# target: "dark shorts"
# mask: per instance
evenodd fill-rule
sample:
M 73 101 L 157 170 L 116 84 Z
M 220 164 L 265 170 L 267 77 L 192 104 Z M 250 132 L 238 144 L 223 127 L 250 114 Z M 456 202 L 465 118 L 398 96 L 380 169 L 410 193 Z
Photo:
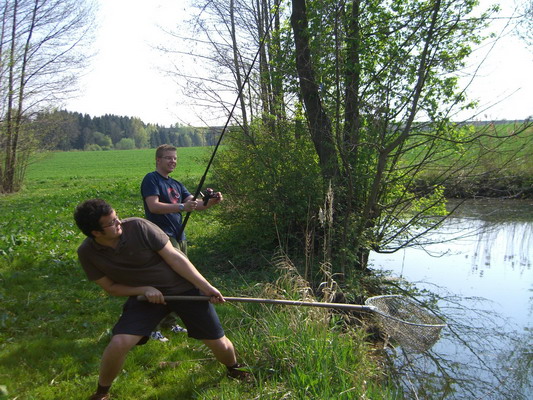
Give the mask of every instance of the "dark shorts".
M 143 337 L 138 344 L 140 345 L 146 343 L 151 333 L 165 316 L 174 311 L 180 317 L 188 332 L 189 337 L 201 340 L 214 340 L 219 339 L 225 335 L 214 306 L 209 301 L 169 301 L 166 305 L 150 303 L 146 301 L 140 301 L 134 296 L 128 298 L 123 307 L 122 314 L 112 330 L 113 335 L 122 334 L 138 335 Z M 201 295 L 197 289 L 194 289 L 181 294 L 184 295 Z

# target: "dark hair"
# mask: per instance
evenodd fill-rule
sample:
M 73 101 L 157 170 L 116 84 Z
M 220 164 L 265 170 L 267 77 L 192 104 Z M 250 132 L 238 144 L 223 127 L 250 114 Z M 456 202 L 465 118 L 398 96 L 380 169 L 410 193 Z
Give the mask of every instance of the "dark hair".
M 163 144 L 156 148 L 156 158 L 160 158 L 163 157 L 163 153 L 167 151 L 172 151 L 176 152 L 177 150 L 177 148 L 175 146 L 167 144 Z
M 100 224 L 100 217 L 109 215 L 113 212 L 113 208 L 105 201 L 101 199 L 90 199 L 79 204 L 75 209 L 74 216 L 75 221 L 79 229 L 87 236 L 93 238 L 92 231 L 101 231 L 103 230 Z

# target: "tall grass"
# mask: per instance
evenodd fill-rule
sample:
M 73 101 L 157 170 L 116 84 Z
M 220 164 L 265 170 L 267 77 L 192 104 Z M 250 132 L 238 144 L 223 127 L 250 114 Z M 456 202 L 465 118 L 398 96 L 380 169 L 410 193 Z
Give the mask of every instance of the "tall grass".
M 123 299 L 109 297 L 95 284 L 88 282 L 76 259 L 76 248 L 83 239 L 72 220 L 72 212 L 79 202 L 92 197 L 101 197 L 109 201 L 123 217 L 143 215 L 139 186 L 142 176 L 153 169 L 153 151 L 127 151 L 54 153 L 30 165 L 25 188 L 18 194 L 0 197 L 0 387 L 5 386 L 8 394 L 0 392 L 0 399 L 19 400 L 86 399 L 96 387 L 100 357 L 110 337 L 110 329 L 119 315 Z M 124 400 L 163 399 L 351 399 L 355 398 L 384 399 L 399 398 L 373 358 L 374 353 L 365 343 L 363 331 L 339 323 L 339 317 L 326 311 L 313 311 L 297 308 L 278 308 L 262 305 L 227 305 L 217 307 L 228 336 L 236 345 L 239 358 L 253 367 L 255 378 L 251 385 L 225 378 L 224 370 L 201 344 L 181 334 L 164 333 L 172 337 L 169 343 L 152 341 L 131 351 L 121 374 L 112 388 L 113 398 Z M 216 224 L 216 209 L 206 213 L 193 214 L 187 227 L 190 244 L 190 257 L 207 278 L 227 295 L 270 295 L 273 285 L 264 284 L 275 277 L 265 274 L 223 269 L 224 261 L 211 256 L 204 237 L 215 234 L 223 235 L 223 228 Z M 202 158 L 207 149 L 179 149 L 180 162 L 175 175 L 192 190 L 205 166 Z M 297 287 L 293 292 L 284 286 L 276 295 L 299 296 Z M 175 368 L 159 366 L 162 361 L 176 361 Z

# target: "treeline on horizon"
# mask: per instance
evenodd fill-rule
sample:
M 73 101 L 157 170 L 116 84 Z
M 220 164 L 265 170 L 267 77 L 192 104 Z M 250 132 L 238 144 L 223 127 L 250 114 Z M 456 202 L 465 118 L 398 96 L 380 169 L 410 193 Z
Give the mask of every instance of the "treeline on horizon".
M 40 148 L 44 150 L 61 151 L 84 150 L 84 151 L 121 150 L 149 148 L 155 148 L 162 144 L 170 144 L 180 147 L 214 146 L 222 131 L 222 127 L 201 127 L 183 126 L 178 124 L 168 127 L 152 124 L 146 124 L 139 118 L 106 114 L 102 116 L 93 117 L 88 114 L 63 110 L 55 110 L 50 112 L 40 113 L 29 123 L 29 128 L 40 143 Z M 487 125 L 487 121 L 468 122 L 474 126 Z M 506 124 L 510 121 L 492 121 L 491 124 Z
M 57 110 L 50 112 L 38 114 L 29 125 L 41 143 L 41 148 L 48 150 L 69 151 L 73 150 L 96 151 L 113 149 L 118 150 L 153 148 L 165 143 L 174 145 L 178 147 L 209 146 L 215 145 L 222 130 L 222 127 L 195 127 L 175 125 L 170 127 L 166 127 L 152 124 L 146 124 L 138 118 L 108 114 L 96 117 L 85 114 L 63 110 Z

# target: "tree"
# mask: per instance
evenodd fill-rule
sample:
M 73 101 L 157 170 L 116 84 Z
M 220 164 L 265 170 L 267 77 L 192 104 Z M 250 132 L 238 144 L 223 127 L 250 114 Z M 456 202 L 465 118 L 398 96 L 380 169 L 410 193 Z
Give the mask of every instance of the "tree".
M 76 148 L 76 144 L 80 140 L 81 130 L 78 115 L 64 111 L 54 111 L 50 112 L 38 113 L 31 121 L 28 125 L 28 129 L 31 130 L 31 136 L 35 138 L 39 149 L 48 150 L 57 150 L 68 151 Z
M 103 150 L 109 150 L 113 147 L 113 143 L 111 138 L 103 133 L 96 131 L 92 133 L 92 142 L 97 145 Z
M 134 139 L 136 148 L 147 148 L 149 144 L 149 137 L 148 132 L 146 128 L 141 120 L 137 118 L 133 118 L 131 122 L 132 138 Z
M 135 143 L 134 139 L 130 138 L 124 138 L 119 141 L 119 142 L 115 144 L 115 149 L 120 150 L 130 150 L 135 149 Z
M 2 3 L 0 14 L 0 149 L 2 153 L 0 157 L 0 192 L 15 192 L 20 186 L 28 157 L 35 149 L 36 141 L 31 136 L 32 130 L 26 128 L 35 113 L 45 109 L 69 94 L 80 70 L 84 65 L 87 55 L 82 53 L 83 45 L 89 39 L 92 26 L 92 6 L 89 0 L 7 0 Z
M 272 17 L 287 18 L 265 36 L 279 38 L 271 48 L 269 63 L 260 67 L 246 91 L 260 95 L 247 97 L 248 110 L 263 110 L 252 114 L 248 129 L 240 124 L 241 138 L 232 137 L 231 146 L 236 146 L 238 157 L 226 157 L 219 178 L 241 196 L 242 209 L 252 205 L 254 212 L 243 214 L 239 223 L 252 225 L 259 220 L 242 220 L 249 214 L 251 219 L 263 212 L 267 218 L 259 224 L 263 233 L 265 220 L 278 225 L 284 235 L 291 226 L 305 227 L 306 233 L 301 233 L 301 241 L 307 243 L 307 234 L 327 240 L 329 260 L 343 276 L 366 270 L 369 251 L 392 252 L 415 243 L 446 217 L 445 190 L 452 177 L 473 175 L 489 148 L 482 145 L 485 138 L 498 141 L 490 151 L 496 151 L 504 141 L 521 133 L 528 124 L 516 126 L 512 132 L 499 132 L 488 124 L 479 128 L 453 119 L 456 112 L 475 107 L 459 84 L 458 74 L 465 66 L 468 57 L 483 38 L 482 34 L 495 8 L 474 17 L 476 0 L 399 0 L 381 1 L 291 0 L 292 9 L 289 15 L 281 8 L 273 8 L 269 18 L 257 18 L 260 1 L 245 22 L 242 12 L 240 27 L 247 27 L 245 39 L 233 38 L 230 28 L 226 38 L 213 21 L 231 21 L 231 13 L 238 8 L 213 7 L 217 2 L 202 2 L 202 11 L 210 10 L 216 18 L 202 20 L 202 32 L 215 33 L 205 43 L 212 44 L 215 54 L 234 54 L 230 46 L 240 45 L 239 54 L 251 59 L 254 51 L 248 47 L 255 42 L 255 52 L 262 53 L 255 31 L 262 32 L 261 24 Z M 295 208 L 297 202 L 308 202 L 309 212 L 274 218 L 278 211 L 255 205 L 249 193 L 261 193 L 263 198 L 278 198 L 281 193 L 290 193 L 307 179 L 301 177 L 316 170 L 309 165 L 291 185 L 285 179 L 274 180 L 282 170 L 293 171 L 301 157 L 283 157 L 271 142 L 257 135 L 266 135 L 288 144 L 293 140 L 287 133 L 297 138 L 307 134 L 315 152 L 305 159 L 305 166 L 315 159 L 320 167 L 321 182 L 311 180 L 313 197 L 327 199 L 320 213 L 316 202 L 301 195 L 291 199 L 290 206 Z M 235 170 L 252 167 L 269 173 L 253 175 L 256 179 L 232 179 Z M 268 114 L 268 97 L 283 102 L 281 114 Z M 274 86 L 267 84 L 281 77 L 283 92 L 280 97 L 274 96 Z M 333 216 L 327 227 L 319 222 L 325 214 Z M 271 124 L 268 118 L 291 120 L 287 123 Z M 218 57 L 217 64 L 223 60 L 232 66 L 231 57 Z M 479 143 L 479 154 L 468 153 Z M 297 151 L 287 144 L 285 151 Z M 295 224 L 289 218 L 301 218 Z M 435 171 L 427 181 L 428 171 Z M 275 131 L 282 126 L 283 135 Z M 204 85 L 212 82 L 204 77 Z
M 169 55 L 176 55 L 176 61 L 169 73 L 173 75 L 196 109 L 206 109 L 205 119 L 207 125 L 214 125 L 207 117 L 220 120 L 227 117 L 234 104 L 238 105 L 232 116 L 232 122 L 239 125 L 247 135 L 250 121 L 258 117 L 275 124 L 275 121 L 284 119 L 285 109 L 283 83 L 284 71 L 279 70 L 285 61 L 281 52 L 282 38 L 276 33 L 280 31 L 280 0 L 201 0 L 193 4 L 199 11 L 190 22 L 191 35 L 185 35 L 179 32 L 184 26 L 179 26 L 170 34 L 177 46 L 166 45 L 162 50 Z M 194 71 L 189 70 L 192 64 L 196 65 Z M 185 41 L 187 50 L 183 50 Z
M 336 195 L 347 200 L 334 207 L 336 219 L 334 242 L 340 272 L 346 274 L 350 268 L 366 270 L 369 251 L 394 251 L 411 244 L 426 230 L 435 226 L 440 220 L 429 220 L 430 216 L 445 214 L 444 182 L 456 171 L 467 172 L 469 160 L 465 159 L 455 165 L 446 163 L 445 158 L 460 151 L 460 147 L 488 134 L 487 130 L 473 132 L 463 125 L 451 123 L 452 112 L 474 106 L 467 100 L 463 88 L 459 87 L 456 72 L 463 68 L 473 45 L 479 42 L 489 14 L 485 13 L 476 19 L 469 16 L 478 2 L 469 0 L 460 1 L 434 0 L 425 2 L 401 0 L 387 2 L 354 0 L 346 3 L 346 8 L 337 2 L 292 0 L 291 23 L 294 35 L 297 69 L 306 117 L 325 180 L 332 182 Z M 443 174 L 425 190 L 415 190 L 417 179 L 430 165 L 440 165 Z M 325 29 L 334 41 L 322 30 L 308 23 L 322 14 L 331 15 L 333 31 Z M 326 74 L 330 71 L 340 71 L 332 82 Z

